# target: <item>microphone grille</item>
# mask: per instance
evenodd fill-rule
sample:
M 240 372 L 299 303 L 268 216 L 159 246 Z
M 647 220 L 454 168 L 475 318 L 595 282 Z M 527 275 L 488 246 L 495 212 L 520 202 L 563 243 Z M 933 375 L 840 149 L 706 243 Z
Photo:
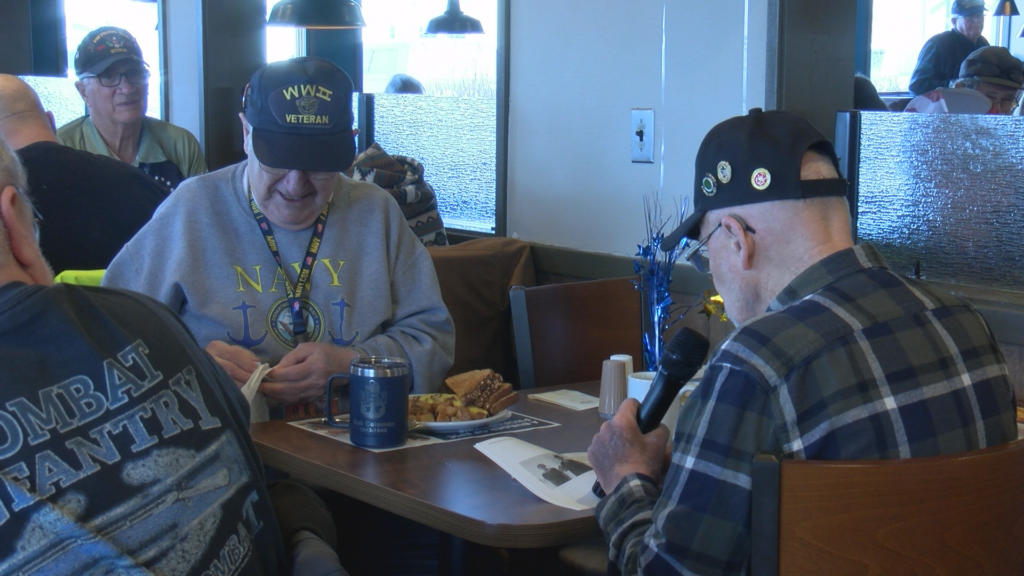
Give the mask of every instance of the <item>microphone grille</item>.
M 708 339 L 700 333 L 688 327 L 682 327 L 665 346 L 661 360 L 661 366 L 667 373 L 675 375 L 684 375 L 689 374 L 688 378 L 699 369 L 707 355 L 710 345 Z

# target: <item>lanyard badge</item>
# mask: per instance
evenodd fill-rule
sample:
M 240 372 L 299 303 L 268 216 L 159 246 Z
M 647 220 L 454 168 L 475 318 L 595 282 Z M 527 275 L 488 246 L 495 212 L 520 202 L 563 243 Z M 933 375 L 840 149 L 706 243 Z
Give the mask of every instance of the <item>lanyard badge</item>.
M 302 313 L 301 302 L 303 296 L 308 293 L 308 289 L 311 283 L 310 276 L 321 242 L 327 219 L 329 207 L 329 201 L 324 207 L 314 224 L 313 229 L 306 253 L 301 265 L 297 281 L 295 285 L 291 283 L 285 266 L 279 253 L 271 224 L 258 206 L 250 189 L 248 194 L 250 207 L 257 223 L 285 281 L 292 318 L 292 329 L 296 344 L 307 342 L 306 323 Z

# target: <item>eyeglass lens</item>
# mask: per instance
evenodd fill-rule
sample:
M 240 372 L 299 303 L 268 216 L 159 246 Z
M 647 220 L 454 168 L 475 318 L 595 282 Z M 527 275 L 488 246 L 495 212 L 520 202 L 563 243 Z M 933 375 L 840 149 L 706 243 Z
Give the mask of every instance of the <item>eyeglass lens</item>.
M 324 172 L 320 171 L 301 171 L 311 180 L 318 180 L 316 181 L 326 180 L 337 174 L 337 172 L 332 172 L 328 171 Z M 283 175 L 292 170 L 285 168 L 276 168 L 270 167 L 260 162 L 259 165 L 264 172 L 275 175 Z
M 699 272 L 705 274 L 710 274 L 709 259 L 707 253 L 707 244 L 713 234 L 722 226 L 720 222 L 712 231 L 695 245 L 687 250 L 684 256 L 689 263 Z
M 144 69 L 132 69 L 123 72 L 115 71 L 107 71 L 97 76 L 101 85 L 105 87 L 114 87 L 119 86 L 123 78 L 133 85 L 142 85 L 148 82 L 150 75 L 149 71 Z

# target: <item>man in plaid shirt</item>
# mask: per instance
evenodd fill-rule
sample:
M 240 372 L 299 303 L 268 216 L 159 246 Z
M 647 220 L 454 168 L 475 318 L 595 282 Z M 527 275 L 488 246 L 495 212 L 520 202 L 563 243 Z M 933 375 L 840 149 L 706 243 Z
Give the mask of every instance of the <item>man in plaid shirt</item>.
M 774 453 L 789 458 L 834 460 L 924 457 L 979 449 L 1016 439 L 1013 394 L 1003 357 L 982 317 L 966 302 L 889 271 L 874 248 L 852 245 L 846 181 L 838 177 L 838 162 L 831 144 L 810 123 L 788 112 L 755 110 L 715 126 L 704 139 L 696 160 L 694 213 L 666 238 L 662 248 L 673 249 L 684 236 L 698 241 L 683 254 L 698 270 L 710 273 L 737 328 L 714 352 L 703 378 L 681 410 L 667 474 L 662 475 L 668 434 L 664 427 L 642 436 L 635 422 L 637 401 L 628 399 L 595 438 L 587 454 L 607 495 L 598 507 L 596 516 L 609 543 L 609 561 L 624 574 L 745 574 L 750 572 L 751 465 L 757 453 Z

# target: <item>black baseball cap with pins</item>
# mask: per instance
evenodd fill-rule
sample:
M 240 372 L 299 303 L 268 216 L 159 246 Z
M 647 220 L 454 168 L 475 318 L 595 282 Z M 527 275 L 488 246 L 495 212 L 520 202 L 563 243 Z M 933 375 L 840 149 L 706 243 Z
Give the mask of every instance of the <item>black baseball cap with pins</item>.
M 764 111 L 755 107 L 747 115 L 730 118 L 712 128 L 701 143 L 695 164 L 694 212 L 664 238 L 661 247 L 665 252 L 674 249 L 683 238 L 698 239 L 701 222 L 707 212 L 722 208 L 780 200 L 796 200 L 827 196 L 846 197 L 849 184 L 844 178 L 808 180 L 800 180 L 803 155 L 809 150 L 817 151 L 831 160 L 837 172 L 842 173 L 832 143 L 809 122 L 798 115 L 783 111 Z
M 355 142 L 353 130 L 352 100 L 353 84 L 347 73 L 329 60 L 312 57 L 301 57 L 265 65 L 254 73 L 245 91 L 243 106 L 246 119 L 251 126 L 253 151 L 260 162 L 272 168 L 329 172 L 341 172 L 349 168 L 355 158 Z
M 125 29 L 109 26 L 105 26 L 92 31 L 85 36 L 76 51 L 74 61 L 76 75 L 81 78 L 85 74 L 99 75 L 116 62 L 123 60 L 129 60 L 148 67 L 142 56 L 141 50 L 136 39 Z

